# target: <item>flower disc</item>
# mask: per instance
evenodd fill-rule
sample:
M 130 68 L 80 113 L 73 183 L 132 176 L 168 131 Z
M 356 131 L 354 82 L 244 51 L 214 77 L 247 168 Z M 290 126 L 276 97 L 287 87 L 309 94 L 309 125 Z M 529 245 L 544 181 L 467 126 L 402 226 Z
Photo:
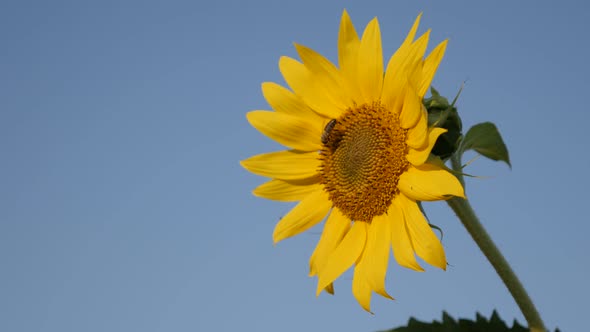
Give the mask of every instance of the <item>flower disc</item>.
M 326 142 L 321 152 L 320 181 L 323 185 L 335 207 L 339 208 L 341 212 L 351 220 L 369 222 L 376 216 L 384 214 L 390 206 L 393 199 L 398 192 L 397 186 L 399 177 L 407 168 L 409 164 L 405 157 L 408 149 L 405 143 L 407 131 L 400 126 L 399 117 L 389 111 L 378 102 L 351 107 L 339 118 L 327 136 Z

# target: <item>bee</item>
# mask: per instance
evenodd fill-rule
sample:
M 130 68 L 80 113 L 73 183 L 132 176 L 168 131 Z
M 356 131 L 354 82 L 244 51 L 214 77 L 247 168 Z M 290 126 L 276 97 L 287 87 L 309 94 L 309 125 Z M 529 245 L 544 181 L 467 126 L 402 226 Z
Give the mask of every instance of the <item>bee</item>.
M 331 132 L 335 126 L 336 124 L 336 119 L 331 119 L 326 125 L 323 132 L 321 136 L 321 141 L 325 146 L 328 142 L 329 138 Z

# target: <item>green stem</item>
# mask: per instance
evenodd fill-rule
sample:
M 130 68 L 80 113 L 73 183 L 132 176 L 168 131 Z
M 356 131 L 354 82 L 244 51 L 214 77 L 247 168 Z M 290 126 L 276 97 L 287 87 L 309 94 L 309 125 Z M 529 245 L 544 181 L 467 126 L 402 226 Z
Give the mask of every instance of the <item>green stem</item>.
M 531 299 L 520 281 L 481 223 L 467 200 L 459 197 L 455 197 L 447 201 L 448 204 L 456 214 L 474 240 L 496 271 L 516 302 L 528 323 L 530 331 L 539 332 L 543 332 L 547 331 L 539 314 Z M 460 158 L 451 157 L 452 166 L 462 184 L 464 183 Z

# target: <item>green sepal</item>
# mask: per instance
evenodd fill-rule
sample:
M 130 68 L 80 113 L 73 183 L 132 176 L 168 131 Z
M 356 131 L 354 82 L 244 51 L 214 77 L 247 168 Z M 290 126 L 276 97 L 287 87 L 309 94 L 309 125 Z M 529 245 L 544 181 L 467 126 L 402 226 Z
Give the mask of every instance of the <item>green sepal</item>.
M 504 161 L 510 168 L 509 152 L 496 126 L 490 122 L 484 122 L 471 127 L 461 141 L 458 152 L 462 156 L 465 151 L 473 150 L 485 157 L 495 161 Z
M 463 88 L 461 88 L 452 103 L 449 103 L 447 98 L 440 95 L 437 90 L 431 87 L 431 97 L 423 99 L 423 103 L 428 113 L 428 126 L 444 128 L 448 131 L 439 137 L 433 148 L 431 153 L 445 160 L 452 156 L 458 148 L 459 144 L 459 140 L 462 134 L 462 123 L 456 108 L 455 103 Z
M 428 156 L 427 163 L 437 166 L 455 175 L 456 176 L 462 176 L 476 178 L 481 178 L 481 176 L 477 176 L 462 172 L 455 171 L 454 169 L 448 167 L 443 160 L 439 157 L 432 154 Z
M 431 228 L 436 230 L 440 232 L 440 236 L 441 242 L 442 242 L 444 234 L 442 229 L 438 226 L 430 222 L 425 210 L 424 209 L 421 201 L 417 201 L 418 206 L 420 210 L 426 219 L 428 224 Z

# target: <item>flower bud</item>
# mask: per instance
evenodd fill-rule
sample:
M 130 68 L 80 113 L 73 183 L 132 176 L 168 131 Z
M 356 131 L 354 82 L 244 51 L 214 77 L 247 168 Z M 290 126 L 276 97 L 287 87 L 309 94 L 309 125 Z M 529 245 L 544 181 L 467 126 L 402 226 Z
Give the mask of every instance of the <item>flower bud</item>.
M 431 153 L 439 157 L 443 160 L 447 160 L 459 147 L 459 140 L 462 135 L 462 123 L 456 108 L 453 104 L 449 104 L 447 99 L 439 94 L 437 90 L 431 88 L 432 97 L 423 99 L 423 101 L 428 113 L 428 126 L 431 127 L 433 126 L 447 129 L 447 132 L 440 136 L 434 146 Z

